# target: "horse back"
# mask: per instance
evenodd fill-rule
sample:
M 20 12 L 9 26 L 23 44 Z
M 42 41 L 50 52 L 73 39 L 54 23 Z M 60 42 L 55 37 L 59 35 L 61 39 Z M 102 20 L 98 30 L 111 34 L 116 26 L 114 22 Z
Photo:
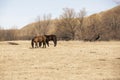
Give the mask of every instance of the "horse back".
M 56 40 L 57 39 L 56 35 L 45 35 L 45 36 L 49 42 L 51 40 Z
M 46 37 L 44 36 L 42 36 L 42 41 L 45 42 L 46 41 Z

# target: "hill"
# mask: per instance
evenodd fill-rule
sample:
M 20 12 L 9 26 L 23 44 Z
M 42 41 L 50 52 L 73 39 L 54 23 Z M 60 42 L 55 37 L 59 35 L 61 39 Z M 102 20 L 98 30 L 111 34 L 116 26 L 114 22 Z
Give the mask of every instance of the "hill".
M 103 11 L 99 13 L 94 14 L 87 17 L 91 17 L 95 15 L 103 16 L 107 14 L 112 14 L 110 15 L 115 14 L 117 14 L 119 17 L 120 11 L 120 6 L 117 6 L 109 10 Z M 21 30 L 33 30 L 34 27 L 36 27 L 34 26 L 38 24 L 38 22 L 33 22 L 35 23 L 31 23 L 25 26 L 24 25 L 22 29 L 21 27 Z M 56 20 L 51 20 L 54 21 Z
M 85 15 L 85 12 L 79 13 L 74 12 L 74 10 L 72 9 L 66 8 L 65 12 L 57 19 L 51 19 L 49 15 L 43 16 L 43 18 L 44 19 L 40 20 L 42 18 L 38 17 L 37 16 L 38 20 L 36 22 L 32 23 L 29 24 L 18 30 L 19 29 L 12 29 L 8 30 L 0 29 L 0 40 L 10 40 L 31 39 L 33 36 L 42 34 L 56 34 L 59 39 L 66 40 L 83 40 L 88 41 L 105 40 L 120 40 L 120 6 L 117 6 L 113 8 L 105 11 L 88 16 L 86 16 L 78 17 L 78 14 L 83 15 Z
M 117 6 L 113 8 L 105 11 L 102 11 L 102 12 L 91 15 L 84 18 L 84 25 L 83 23 L 84 31 L 83 33 L 84 35 L 82 39 L 86 39 L 87 38 L 89 40 L 93 38 L 95 38 L 93 37 L 97 34 L 100 34 L 101 36 L 101 40 L 117 39 L 120 39 L 120 37 L 115 35 L 120 35 L 120 31 L 119 33 L 120 27 L 120 6 Z M 61 28 L 63 27 L 58 27 L 58 26 L 60 19 L 57 19 L 53 20 L 52 18 L 51 22 L 53 22 L 48 25 L 47 26 L 49 26 L 49 29 L 47 31 L 48 33 L 46 34 L 56 34 L 60 37 L 62 37 L 67 34 L 67 31 L 62 32 L 63 33 L 65 32 L 66 33 L 66 34 L 62 35 L 58 35 L 61 33 L 56 33 L 57 31 L 56 27 L 57 28 Z M 27 24 L 29 25 L 24 26 L 21 30 L 21 31 L 26 33 L 23 33 L 27 35 L 29 31 L 29 35 L 31 33 L 37 34 L 36 33 L 34 33 L 36 28 L 38 31 L 38 27 L 37 29 L 36 26 L 41 25 L 41 23 L 44 23 L 42 24 L 44 27 L 46 27 L 46 26 L 43 25 L 43 24 L 45 24 L 44 21 L 41 21 L 41 22 L 39 25 L 39 20 L 38 22 Z M 90 35 L 94 35 L 91 37 Z M 51 25 L 53 27 L 50 27 Z M 90 34 L 89 36 L 88 34 L 89 34 Z

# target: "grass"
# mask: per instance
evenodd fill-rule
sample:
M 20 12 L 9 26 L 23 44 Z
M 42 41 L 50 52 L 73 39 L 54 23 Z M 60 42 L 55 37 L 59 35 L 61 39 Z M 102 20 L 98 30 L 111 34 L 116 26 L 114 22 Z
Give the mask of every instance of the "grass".
M 99 42 L 92 42 L 72 41 L 58 41 L 58 43 L 57 47 L 54 47 L 52 42 L 50 42 L 50 47 L 45 48 L 38 48 L 32 49 L 30 43 L 32 42 L 28 41 L 3 41 L 5 42 L 0 42 L 0 80 L 120 80 L 120 43 L 119 41 Z

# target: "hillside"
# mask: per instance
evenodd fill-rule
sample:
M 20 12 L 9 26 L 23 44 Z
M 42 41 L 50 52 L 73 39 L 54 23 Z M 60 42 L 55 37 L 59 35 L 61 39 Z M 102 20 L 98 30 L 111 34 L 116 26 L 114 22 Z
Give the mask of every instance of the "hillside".
M 57 19 L 51 19 L 49 15 L 45 16 L 44 15 L 42 20 L 39 20 L 39 17 L 37 17 L 38 19 L 38 21 L 29 24 L 18 30 L 15 29 L 5 30 L 0 29 L 0 35 L 0 40 L 4 41 L 5 40 L 16 40 L 25 39 L 30 40 L 33 36 L 47 34 L 56 34 L 59 39 L 62 40 L 79 40 L 92 41 L 115 40 L 120 40 L 120 6 L 117 6 L 113 8 L 105 11 L 88 16 L 83 16 L 83 18 L 81 18 L 74 14 L 75 13 L 74 10 L 67 8 L 66 7 L 66 12 L 62 12 L 64 13 Z M 82 15 L 85 15 L 81 13 L 79 13 Z M 84 10 L 83 13 L 85 13 Z M 68 13 L 71 12 L 73 13 Z M 77 14 L 79 14 L 78 12 Z
M 107 14 L 112 14 L 110 15 L 115 14 L 117 14 L 119 17 L 120 13 L 120 6 L 117 6 L 109 10 L 103 11 L 99 13 L 95 13 L 97 14 L 95 15 L 99 15 L 103 16 Z M 26 30 L 26 31 L 30 30 L 34 30 L 32 29 L 36 26 L 34 25 L 37 25 L 37 22 L 33 23 L 31 23 L 25 26 L 22 26 L 24 27 L 20 29 L 22 30 Z M 96 14 L 93 14 L 93 15 L 87 16 L 90 17 L 94 15 Z M 54 21 L 56 20 L 51 20 Z

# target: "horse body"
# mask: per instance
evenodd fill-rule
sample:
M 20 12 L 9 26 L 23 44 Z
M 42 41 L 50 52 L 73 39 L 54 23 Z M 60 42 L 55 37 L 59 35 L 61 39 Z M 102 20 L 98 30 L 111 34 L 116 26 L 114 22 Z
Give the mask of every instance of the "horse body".
M 43 48 L 46 48 L 46 37 L 44 36 L 36 36 L 32 39 L 31 44 L 33 49 L 34 48 L 34 44 L 35 42 L 35 47 L 38 47 L 38 44 L 37 44 L 39 41 L 39 45 L 40 47 L 42 42 L 43 44 Z
M 49 41 L 53 41 L 54 43 L 54 48 L 57 44 L 57 39 L 56 35 L 45 35 L 46 39 L 46 42 L 49 47 Z

